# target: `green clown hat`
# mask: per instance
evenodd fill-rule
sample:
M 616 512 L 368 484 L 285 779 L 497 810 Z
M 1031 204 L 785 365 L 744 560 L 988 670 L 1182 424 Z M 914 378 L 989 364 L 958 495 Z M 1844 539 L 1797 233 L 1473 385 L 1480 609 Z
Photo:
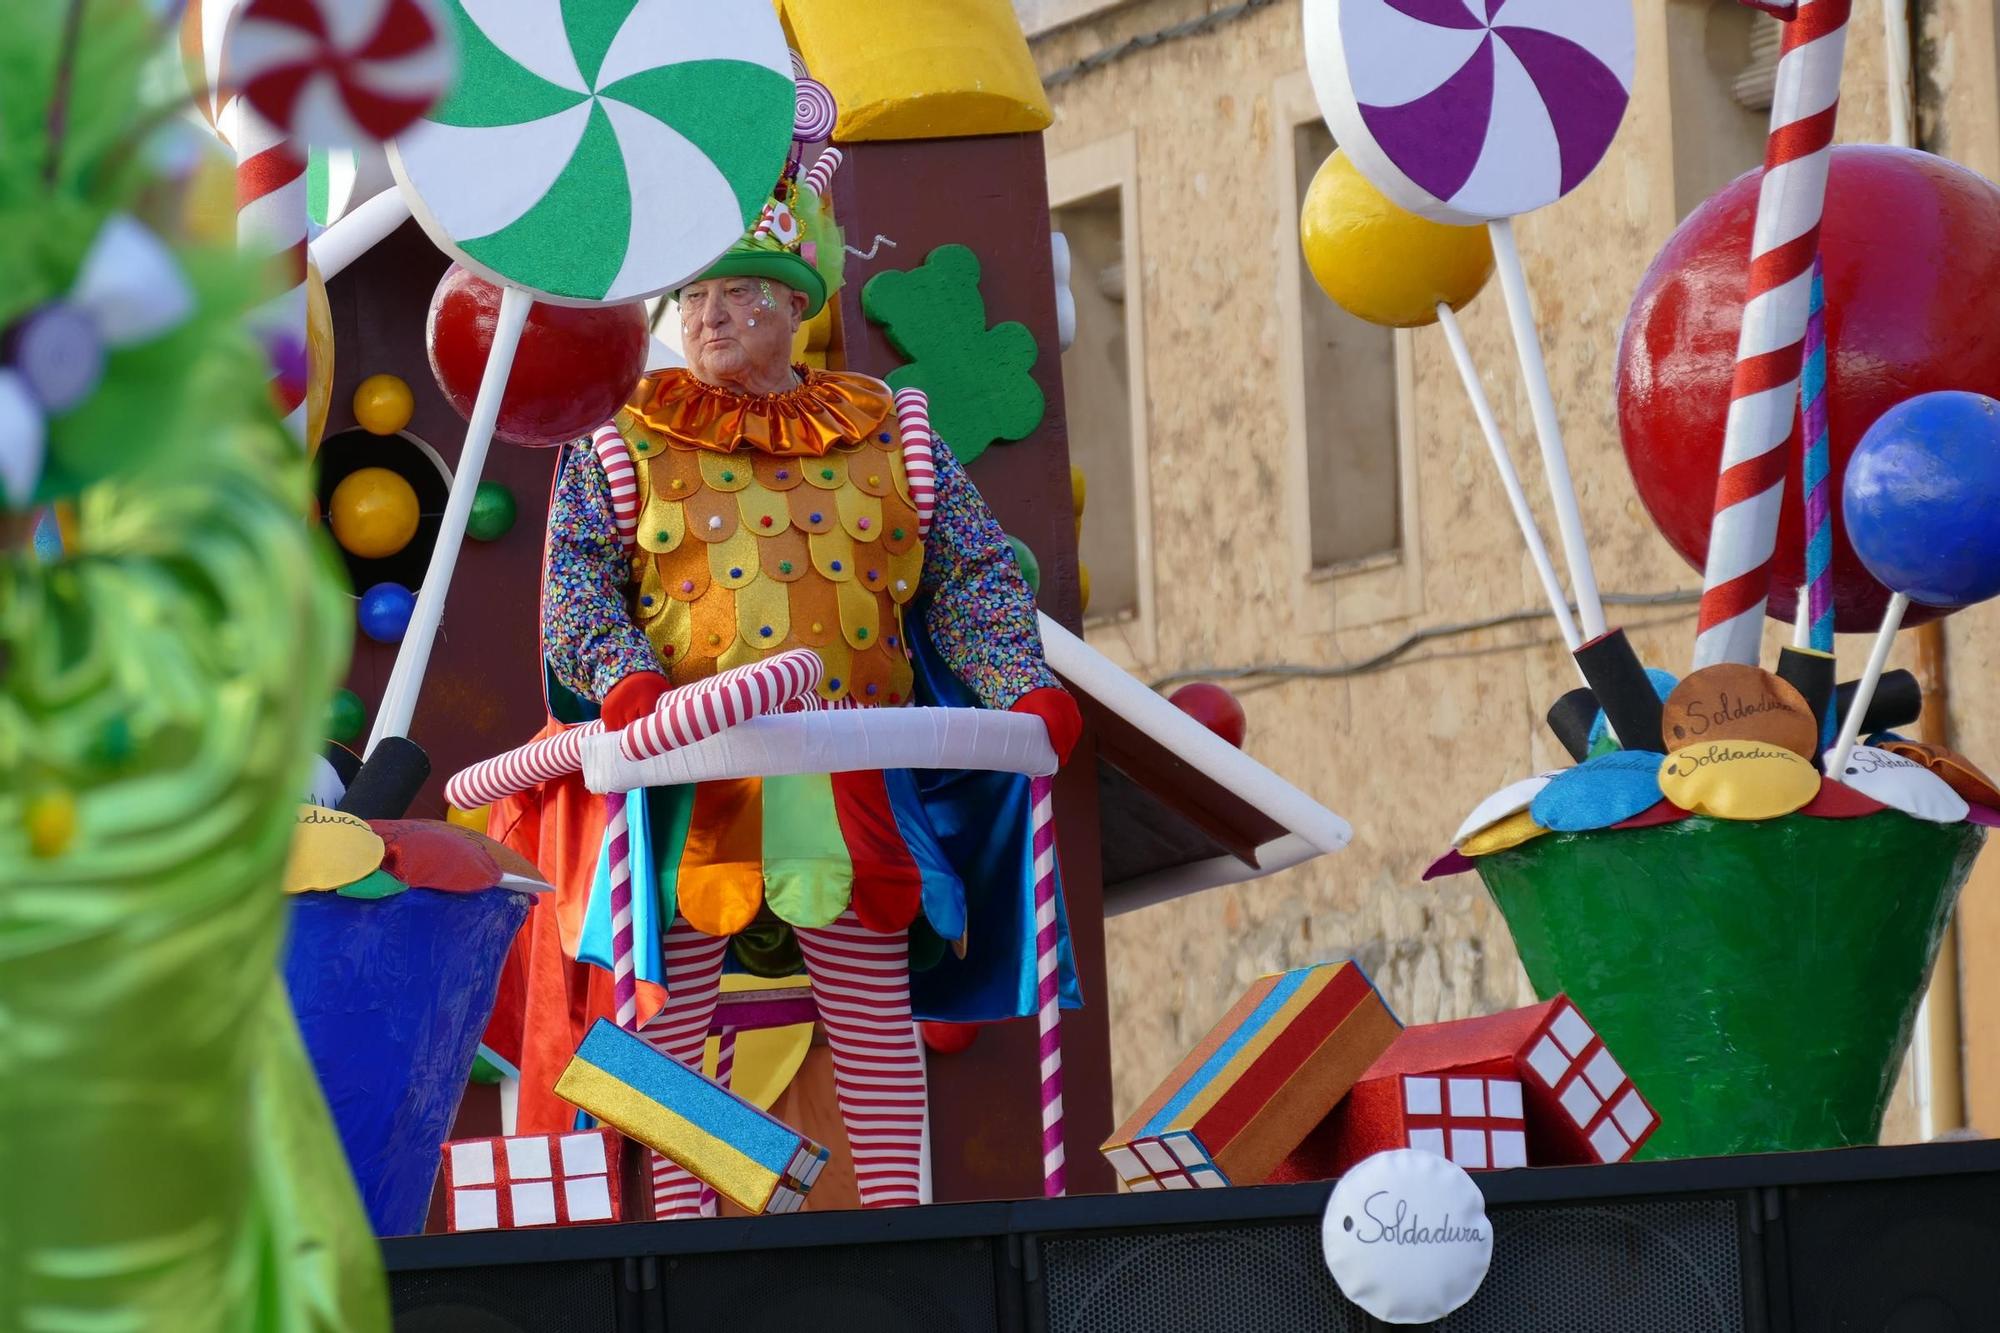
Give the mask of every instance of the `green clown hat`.
M 819 191 L 787 178 L 766 205 L 757 223 L 696 281 L 727 277 L 758 277 L 782 283 L 808 296 L 807 319 L 817 316 L 841 284 L 845 252 L 842 234 L 832 221 Z

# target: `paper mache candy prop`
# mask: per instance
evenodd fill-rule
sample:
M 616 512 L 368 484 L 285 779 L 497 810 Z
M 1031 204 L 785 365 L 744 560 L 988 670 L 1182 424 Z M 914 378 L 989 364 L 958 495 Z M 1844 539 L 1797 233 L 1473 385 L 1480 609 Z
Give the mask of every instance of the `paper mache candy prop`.
M 1133 1112 L 1101 1149 L 1126 1187 L 1139 1192 L 1261 1184 L 1395 1039 L 1401 1027 L 1359 965 L 1349 961 L 1268 976 L 1255 983 L 1169 1076 Z
M 556 1094 L 678 1164 L 750 1214 L 797 1212 L 830 1158 L 827 1149 L 608 1020 L 597 1020 L 556 1084 Z
M 286 880 L 293 914 L 283 969 L 292 1004 L 376 1234 L 411 1235 L 422 1230 L 439 1159 L 496 992 L 502 964 L 534 894 L 548 890 L 536 868 L 497 842 L 450 823 L 417 820 L 369 821 L 321 807 L 301 806 Z
M 517 1229 L 624 1221 L 622 1191 L 622 1141 L 614 1130 L 596 1129 L 569 1133 L 456 1140 L 442 1145 L 442 1177 L 446 1232 Z

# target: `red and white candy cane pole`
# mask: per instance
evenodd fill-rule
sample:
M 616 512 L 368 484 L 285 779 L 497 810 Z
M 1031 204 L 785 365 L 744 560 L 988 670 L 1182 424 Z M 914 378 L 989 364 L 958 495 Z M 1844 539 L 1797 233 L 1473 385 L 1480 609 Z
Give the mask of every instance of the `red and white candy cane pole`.
M 607 822 L 605 855 L 610 861 L 608 873 L 612 914 L 614 994 L 617 1024 L 628 1031 L 637 1031 L 636 953 L 631 883 L 631 860 L 627 796 L 623 792 L 605 795 Z
M 305 431 L 308 218 L 306 164 L 284 136 L 238 96 L 226 107 L 237 164 L 238 245 L 246 255 L 268 262 L 283 290 L 251 314 L 251 321 L 272 362 L 272 394 L 294 437 L 303 440 Z
M 1817 252 L 1851 0 L 1807 0 L 1785 27 L 1759 202 L 1753 234 L 1750 272 L 1709 543 L 1694 662 L 1697 668 L 1722 662 L 1757 663 L 1788 462 L 1797 449 L 1793 436 L 1814 262 Z
M 1053 776 L 1031 778 L 1032 834 L 1034 852 L 1038 1014 L 1045 1197 L 1060 1197 L 1066 1193 L 1060 1030 L 1059 938 L 1056 895 L 1057 861 L 1053 805 Z

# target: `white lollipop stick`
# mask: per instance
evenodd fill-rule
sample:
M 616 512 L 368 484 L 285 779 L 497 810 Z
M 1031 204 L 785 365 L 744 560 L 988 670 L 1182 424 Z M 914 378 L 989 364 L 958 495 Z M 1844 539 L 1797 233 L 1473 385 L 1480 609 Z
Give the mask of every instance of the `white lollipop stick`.
M 411 217 L 410 207 L 399 190 L 387 189 L 349 211 L 310 242 L 309 252 L 324 281 L 330 282 L 347 267 L 389 236 Z
M 504 285 L 492 343 L 454 476 L 437 540 L 369 740 L 369 752 L 388 736 L 406 736 L 423 682 L 484 463 L 492 441 L 502 401 L 533 297 L 513 285 Z
M 1826 761 L 1825 773 L 1838 781 L 1857 743 L 1862 722 L 1870 706 L 1910 602 L 1906 594 L 1898 592 L 1893 595 L 1886 611 L 1863 676 L 1843 720 L 1837 740 Z
M 1529 400 L 1585 641 L 1594 641 L 1606 633 L 1604 614 L 1537 327 L 1511 220 L 1501 217 L 1488 223 L 1498 272 Z
M 1549 606 L 1568 649 L 1574 653 L 1582 642 L 1548 551 L 1483 387 L 1456 315 L 1448 304 L 1440 302 L 1437 307 L 1438 319 L 1496 467 L 1523 540 L 1534 563 Z

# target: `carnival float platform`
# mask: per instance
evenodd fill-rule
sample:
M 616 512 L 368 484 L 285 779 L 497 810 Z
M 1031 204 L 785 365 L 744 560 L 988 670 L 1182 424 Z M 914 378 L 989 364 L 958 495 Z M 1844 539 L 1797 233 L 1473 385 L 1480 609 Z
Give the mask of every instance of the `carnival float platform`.
M 1341 1296 L 1321 1256 L 1320 1224 L 1331 1186 L 1319 1183 L 542 1231 L 421 1237 L 384 1241 L 398 1330 L 647 1330 L 768 1329 L 1206 1333 L 1286 1329 L 1344 1333 L 1383 1327 Z M 1962 1142 L 1477 1174 L 1494 1226 L 1494 1265 L 1477 1297 L 1431 1327 L 1445 1333 L 1821 1333 L 1826 1330 L 1967 1330 L 1990 1327 L 2000 1303 L 2000 1270 L 1991 1261 L 2000 1228 L 2000 1141 Z

